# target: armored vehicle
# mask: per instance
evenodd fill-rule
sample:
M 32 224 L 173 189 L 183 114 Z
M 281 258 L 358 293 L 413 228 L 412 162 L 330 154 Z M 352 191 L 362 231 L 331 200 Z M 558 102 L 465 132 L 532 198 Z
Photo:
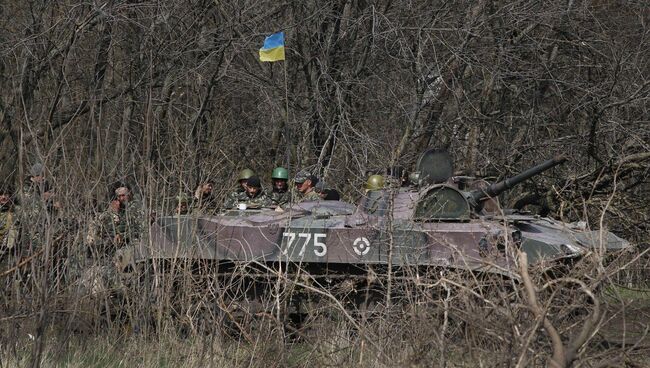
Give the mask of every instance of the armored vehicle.
M 413 285 L 435 285 L 441 274 L 453 273 L 467 280 L 487 280 L 488 288 L 495 281 L 502 285 L 519 280 L 518 255 L 525 251 L 530 265 L 538 266 L 551 275 L 589 252 L 627 248 L 630 243 L 606 231 L 590 231 L 579 225 L 501 208 L 495 198 L 502 192 L 565 161 L 560 157 L 546 161 L 515 176 L 491 185 L 471 178 L 453 176 L 452 160 L 446 151 L 429 150 L 420 157 L 412 186 L 395 183 L 367 190 L 356 205 L 340 201 L 318 201 L 297 203 L 283 210 L 268 208 L 228 210 L 215 216 L 178 215 L 158 218 L 152 225 L 146 241 L 118 251 L 117 264 L 122 272 L 141 276 L 129 278 L 142 281 L 134 288 L 136 295 L 145 295 L 150 291 L 158 300 L 150 305 L 165 305 L 181 320 L 189 320 L 186 325 L 222 326 L 233 320 L 237 331 L 245 331 L 241 326 L 254 324 L 239 321 L 255 321 L 258 316 L 275 315 L 274 321 L 289 316 L 290 320 L 310 318 L 312 311 L 331 309 L 315 307 L 313 303 L 332 302 L 355 313 L 366 313 L 408 299 L 403 297 Z
M 314 276 L 365 272 L 369 266 L 391 266 L 438 267 L 492 273 L 515 277 L 516 249 L 525 252 L 530 263 L 552 266 L 596 250 L 603 251 L 628 247 L 628 242 L 607 231 L 590 231 L 581 226 L 512 210 L 501 209 L 495 199 L 502 192 L 565 161 L 562 157 L 551 159 L 510 178 L 491 185 L 461 177 L 454 177 L 452 160 L 446 151 L 433 149 L 422 154 L 418 162 L 414 183 L 408 187 L 399 186 L 367 191 L 356 205 L 340 201 L 319 201 L 298 203 L 282 211 L 269 208 L 226 211 L 216 216 L 205 217 L 179 216 L 160 217 L 153 225 L 148 240 L 121 254 L 120 264 L 123 269 L 151 260 L 198 260 L 225 264 L 241 262 L 260 265 L 293 264 L 311 272 Z

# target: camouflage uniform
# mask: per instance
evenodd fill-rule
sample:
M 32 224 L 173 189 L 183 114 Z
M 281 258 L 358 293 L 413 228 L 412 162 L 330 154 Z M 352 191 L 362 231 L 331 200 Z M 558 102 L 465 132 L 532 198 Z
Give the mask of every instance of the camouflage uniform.
M 125 209 L 120 209 L 120 214 L 124 220 L 117 229 L 124 229 L 123 238 L 125 240 L 125 244 L 134 243 L 140 239 L 144 227 L 144 211 L 142 203 L 138 201 L 130 201 Z
M 257 208 L 268 207 L 272 205 L 272 200 L 268 197 L 263 189 L 260 189 L 257 193 L 255 197 L 248 197 L 246 194 L 246 200 L 239 203 L 246 203 L 247 208 Z
M 91 230 L 89 238 L 89 243 L 96 245 L 99 257 L 107 256 L 112 257 L 116 249 L 128 244 L 135 242 L 140 238 L 142 227 L 142 215 L 136 203 L 131 202 L 126 209 L 122 208 L 117 211 L 111 208 L 108 209 L 99 215 Z M 116 243 L 116 239 L 119 234 L 120 243 Z
M 244 189 L 239 189 L 229 194 L 224 202 L 224 208 L 230 209 L 235 208 L 237 207 L 238 203 L 243 203 L 248 202 L 249 198 Z
M 280 206 L 284 206 L 290 202 L 291 196 L 290 198 L 290 193 L 289 191 L 281 192 L 273 191 L 269 197 L 271 201 L 272 205 Z
M 313 201 L 317 201 L 321 200 L 320 194 L 313 190 L 310 191 L 304 194 L 300 197 L 299 202 Z
M 91 226 L 88 237 L 89 249 L 91 256 L 90 263 L 83 271 L 79 281 L 84 288 L 93 293 L 109 291 L 123 286 L 115 266 L 115 259 L 116 255 L 129 249 L 128 245 L 138 242 L 141 236 L 144 222 L 144 216 L 141 204 L 137 201 L 129 201 L 125 208 L 121 207 L 117 210 L 110 207 L 99 215 Z

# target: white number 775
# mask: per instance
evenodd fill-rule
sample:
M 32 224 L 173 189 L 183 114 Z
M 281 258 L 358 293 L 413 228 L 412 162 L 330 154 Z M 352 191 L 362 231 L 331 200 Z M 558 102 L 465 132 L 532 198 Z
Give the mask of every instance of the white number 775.
M 294 246 L 294 242 L 296 241 L 296 237 L 304 239 L 301 248 L 299 252 L 299 256 L 303 256 L 305 252 L 307 246 L 310 242 L 312 238 L 312 233 L 302 233 L 284 232 L 282 236 L 287 238 L 287 243 L 285 249 L 281 251 L 283 255 L 287 255 L 290 249 Z M 327 245 L 321 240 L 325 240 L 326 234 L 321 233 L 313 234 L 314 244 L 314 254 L 319 257 L 325 256 L 327 252 Z

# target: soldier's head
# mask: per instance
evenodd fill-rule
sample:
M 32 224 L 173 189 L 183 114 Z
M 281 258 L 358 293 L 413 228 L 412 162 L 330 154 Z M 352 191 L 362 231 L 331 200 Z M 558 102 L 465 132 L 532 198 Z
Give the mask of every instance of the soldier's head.
M 129 186 L 125 184 L 125 185 L 119 187 L 115 189 L 115 198 L 120 202 L 120 206 L 123 208 L 131 201 L 132 197 L 132 193 Z
M 176 208 L 175 209 L 175 213 L 181 215 L 186 215 L 189 211 L 189 200 L 188 196 L 184 193 L 180 193 L 175 199 Z
M 255 176 L 252 176 L 247 179 L 245 186 L 246 193 L 249 198 L 254 198 L 261 190 L 261 182 L 259 177 Z
M 297 173 L 294 180 L 297 190 L 303 194 L 311 191 L 318 183 L 318 178 L 306 170 L 302 170 Z
M 273 184 L 273 192 L 285 193 L 288 189 L 288 181 L 289 177 L 288 174 L 288 170 L 282 167 L 276 167 L 273 171 L 271 176 Z
M 247 168 L 242 170 L 241 170 L 238 176 L 238 181 L 241 187 L 245 190 L 248 179 L 255 175 L 255 174 L 252 169 Z
M 213 193 L 214 185 L 214 181 L 212 180 L 208 180 L 198 185 L 197 193 L 203 198 L 210 197 Z

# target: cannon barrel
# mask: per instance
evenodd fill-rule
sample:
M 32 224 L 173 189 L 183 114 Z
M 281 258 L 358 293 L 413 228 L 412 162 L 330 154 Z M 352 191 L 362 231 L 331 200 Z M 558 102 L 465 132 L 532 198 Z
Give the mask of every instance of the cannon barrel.
M 556 157 L 526 170 L 517 175 L 496 183 L 489 185 L 487 188 L 475 190 L 470 193 L 470 200 L 477 204 L 484 199 L 497 196 L 503 192 L 526 180 L 566 161 L 566 157 L 562 156 L 556 156 Z

